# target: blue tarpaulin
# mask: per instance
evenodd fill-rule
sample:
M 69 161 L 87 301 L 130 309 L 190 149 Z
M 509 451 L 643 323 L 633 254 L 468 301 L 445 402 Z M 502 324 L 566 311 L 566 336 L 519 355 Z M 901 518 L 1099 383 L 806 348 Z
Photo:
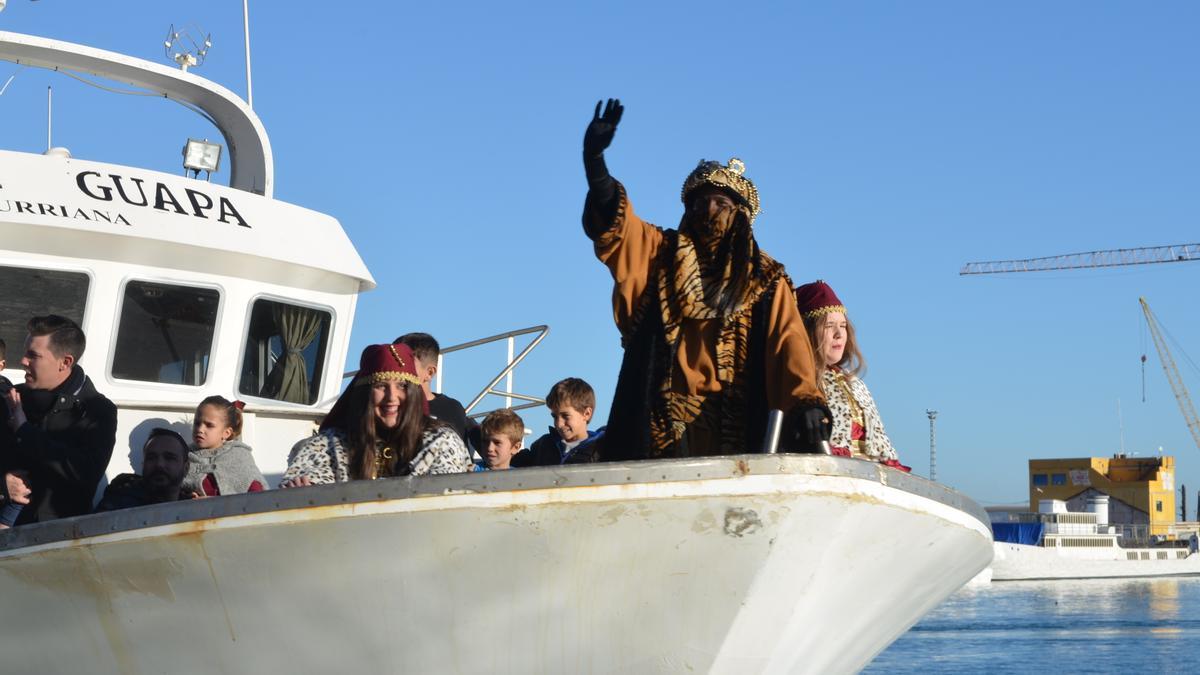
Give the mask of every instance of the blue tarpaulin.
M 1043 531 L 1043 523 L 992 523 L 992 528 L 995 541 L 1001 542 L 1022 544 L 1035 546 L 1039 544 Z

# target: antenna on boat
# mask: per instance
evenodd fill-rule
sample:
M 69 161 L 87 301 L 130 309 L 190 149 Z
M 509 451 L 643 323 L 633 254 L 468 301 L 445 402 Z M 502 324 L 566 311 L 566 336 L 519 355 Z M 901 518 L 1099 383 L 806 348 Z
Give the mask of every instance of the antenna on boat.
M 930 480 L 936 482 L 936 447 L 935 424 L 935 420 L 938 414 L 938 411 L 927 408 L 926 413 L 930 423 Z
M 64 147 L 54 147 L 52 143 L 52 87 L 47 85 L 47 148 L 43 155 L 70 158 L 70 153 L 68 149 Z
M 252 95 L 251 67 L 250 50 L 250 42 L 248 12 L 248 0 L 243 0 L 243 12 L 244 34 L 247 95 L 247 106 L 252 109 L 253 108 Z
M 186 25 L 179 30 L 172 24 L 164 41 L 164 54 L 176 63 L 185 73 L 189 67 L 201 65 L 204 61 L 208 52 L 212 45 L 211 34 L 204 34 L 203 41 L 197 41 Z M 204 32 L 195 26 L 191 27 L 200 35 Z

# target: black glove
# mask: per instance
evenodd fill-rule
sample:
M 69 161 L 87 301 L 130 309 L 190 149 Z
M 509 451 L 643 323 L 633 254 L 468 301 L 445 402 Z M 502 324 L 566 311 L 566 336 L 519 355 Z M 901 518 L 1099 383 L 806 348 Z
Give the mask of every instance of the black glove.
M 606 103 L 602 101 L 598 102 L 595 109 L 593 119 L 589 124 L 585 132 L 583 150 L 585 159 L 593 157 L 599 157 L 612 142 L 617 127 L 623 114 L 623 107 L 618 99 L 608 99 Z M 603 112 L 601 112 L 602 103 L 604 105 Z
M 609 173 L 602 153 L 611 143 L 623 113 L 623 108 L 618 99 L 597 102 L 592 120 L 585 131 L 583 146 L 583 159 L 589 190 L 584 220 L 584 230 L 593 240 L 612 222 L 617 210 L 617 189 L 616 182 Z
M 583 146 L 583 156 L 585 169 L 590 189 L 595 190 L 612 181 L 603 158 L 603 152 L 611 143 L 623 113 L 623 108 L 618 99 L 608 99 L 606 103 L 602 101 L 597 103 L 592 120 L 585 131 Z
M 792 409 L 785 420 L 780 449 L 785 452 L 808 453 L 824 453 L 822 443 L 829 440 L 831 431 L 832 417 L 831 413 L 825 405 L 817 403 L 802 403 Z

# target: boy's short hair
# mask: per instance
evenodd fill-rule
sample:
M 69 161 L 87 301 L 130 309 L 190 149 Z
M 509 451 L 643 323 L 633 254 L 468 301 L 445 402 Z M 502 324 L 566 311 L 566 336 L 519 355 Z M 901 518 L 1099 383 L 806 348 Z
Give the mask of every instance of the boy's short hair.
M 6 353 L 7 349 L 6 342 L 2 339 L 0 339 L 0 361 L 6 361 Z
M 567 406 L 571 407 L 578 411 L 582 411 L 588 408 L 595 409 L 595 393 L 591 386 L 585 381 L 579 378 L 570 377 L 560 381 L 553 386 L 546 398 L 546 405 L 552 409 Z
M 29 335 L 34 337 L 49 336 L 49 348 L 56 358 L 60 358 L 66 355 L 71 355 L 77 362 L 82 356 L 86 346 L 86 339 L 81 327 L 69 318 L 53 315 L 32 317 L 27 323 L 27 330 Z
M 480 430 L 485 443 L 488 436 L 500 434 L 506 435 L 514 445 L 520 445 L 524 437 L 525 426 L 522 418 L 510 409 L 498 409 L 488 414 L 480 425 Z
M 435 364 L 440 352 L 440 345 L 432 335 L 425 333 L 415 332 L 402 335 L 393 340 L 393 344 L 403 344 L 409 347 L 416 358 L 427 364 Z

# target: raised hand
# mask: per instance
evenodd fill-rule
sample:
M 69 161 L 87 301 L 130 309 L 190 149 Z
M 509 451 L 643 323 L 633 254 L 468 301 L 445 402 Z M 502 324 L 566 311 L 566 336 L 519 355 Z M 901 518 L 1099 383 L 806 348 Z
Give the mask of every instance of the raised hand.
M 14 432 L 20 429 L 27 419 L 22 407 L 20 393 L 14 388 L 10 388 L 4 398 L 4 404 L 8 405 L 9 411 L 8 421 L 11 428 Z
M 586 130 L 584 140 L 584 157 L 590 157 L 600 156 L 611 143 L 623 113 L 623 107 L 618 99 L 608 99 L 607 102 L 599 101 L 596 106 L 593 118 Z

